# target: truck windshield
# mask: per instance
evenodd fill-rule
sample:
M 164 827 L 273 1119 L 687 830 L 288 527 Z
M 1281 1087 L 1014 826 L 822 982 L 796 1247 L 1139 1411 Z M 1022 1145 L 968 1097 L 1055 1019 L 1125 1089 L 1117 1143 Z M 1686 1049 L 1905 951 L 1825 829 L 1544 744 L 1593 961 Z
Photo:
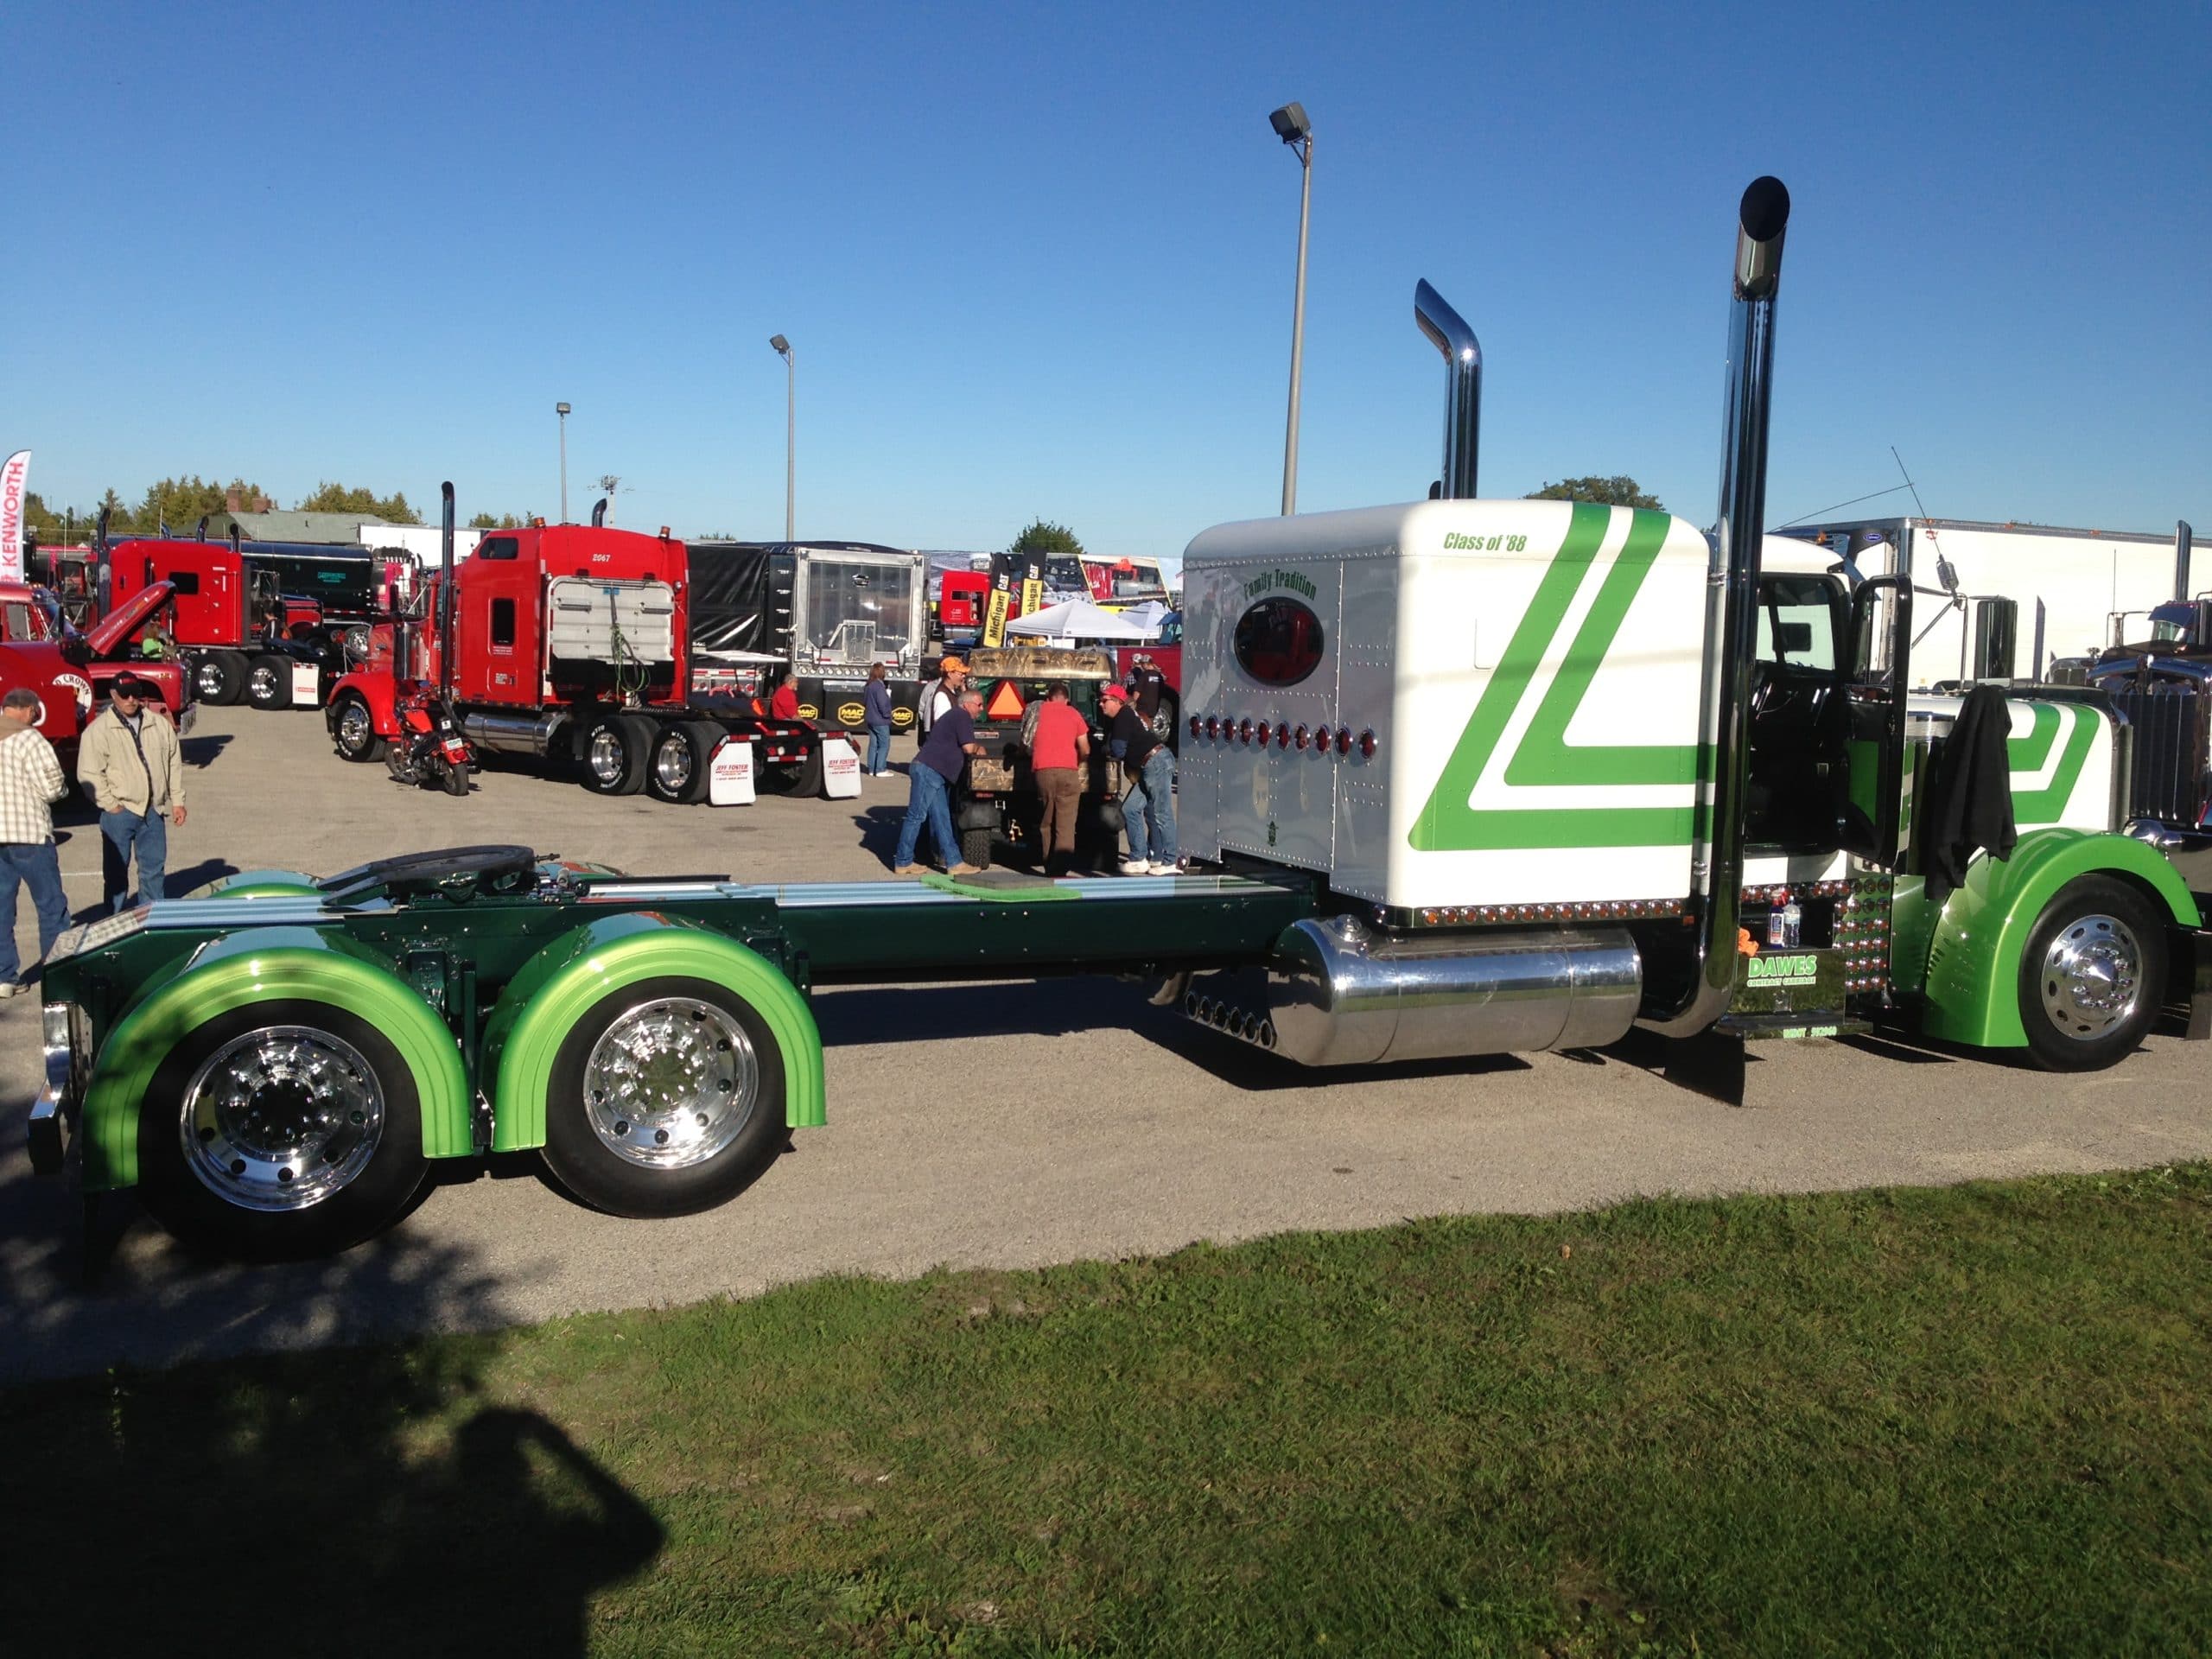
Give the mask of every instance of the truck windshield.
M 1836 665 L 1836 588 L 1827 578 L 1815 575 L 1770 575 L 1762 580 L 1758 652 L 1759 660 L 1823 671 L 1833 671 Z
M 879 659 L 896 659 L 909 648 L 915 572 L 910 563 L 877 563 L 817 556 L 812 559 L 806 588 L 806 612 L 798 631 L 802 638 L 816 642 L 823 663 L 861 667 Z

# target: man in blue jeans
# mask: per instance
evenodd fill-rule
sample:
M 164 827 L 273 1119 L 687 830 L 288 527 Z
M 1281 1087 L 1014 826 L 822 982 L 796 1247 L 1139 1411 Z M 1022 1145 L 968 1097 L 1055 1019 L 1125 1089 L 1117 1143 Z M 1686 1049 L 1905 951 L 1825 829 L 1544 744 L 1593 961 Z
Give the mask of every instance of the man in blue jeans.
M 864 694 L 864 723 L 868 734 L 868 749 L 863 770 L 865 775 L 880 777 L 888 773 L 894 702 L 888 688 L 886 666 L 880 663 L 872 665 Z
M 18 686 L 0 697 L 0 997 L 12 997 L 24 988 L 19 982 L 20 960 L 14 936 L 18 887 L 29 887 L 37 918 L 41 957 L 47 956 L 69 920 L 53 836 L 50 807 L 67 791 L 58 760 L 47 739 L 35 729 L 41 700 L 31 688 Z
M 1134 775 L 1134 783 L 1122 805 L 1130 853 L 1121 867 L 1122 874 L 1174 874 L 1180 868 L 1173 802 L 1174 757 L 1131 706 L 1122 686 L 1109 683 L 1099 692 L 1100 707 L 1109 752 L 1122 760 L 1125 775 Z
M 104 893 L 112 908 L 123 909 L 134 852 L 138 864 L 137 901 L 149 904 L 163 897 L 168 824 L 185 823 L 184 782 L 178 738 L 160 703 L 158 687 L 127 673 L 113 683 L 109 706 L 90 723 L 80 739 L 77 775 L 100 811 L 104 850 Z
M 974 741 L 974 720 L 983 704 L 980 692 L 966 689 L 950 710 L 939 715 L 910 767 L 910 803 L 901 829 L 893 864 L 894 874 L 919 874 L 925 872 L 915 861 L 920 830 L 926 820 L 939 853 L 952 876 L 978 874 L 980 868 L 961 861 L 950 809 L 950 791 L 959 779 L 967 756 L 983 753 L 981 745 Z

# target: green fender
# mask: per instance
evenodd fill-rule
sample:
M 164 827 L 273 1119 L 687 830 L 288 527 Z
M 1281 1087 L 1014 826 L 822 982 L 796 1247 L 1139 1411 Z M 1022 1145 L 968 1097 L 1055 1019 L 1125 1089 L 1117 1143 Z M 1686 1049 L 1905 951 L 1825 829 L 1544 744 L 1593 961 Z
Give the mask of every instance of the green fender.
M 2018 974 L 2027 939 L 2046 905 L 2067 883 L 2084 875 L 2109 873 L 2147 891 L 2177 925 L 2196 928 L 2201 918 L 2187 886 L 2157 850 L 2127 836 L 2052 827 L 2023 833 L 2008 861 L 1977 857 L 1963 886 L 1950 894 L 1936 925 L 1928 960 L 1923 1029 L 1931 1035 L 1981 1046 L 2018 1047 L 2027 1043 L 2018 1006 Z
M 296 872 L 277 869 L 258 869 L 239 872 L 208 883 L 185 896 L 194 899 L 257 897 L 272 895 L 319 897 L 320 892 L 311 877 Z
M 560 1046 L 576 1021 L 601 998 L 632 983 L 668 976 L 702 979 L 734 992 L 760 1014 L 778 1042 L 785 1079 L 788 1127 L 819 1127 L 824 1121 L 823 1061 L 819 1036 L 810 1009 L 791 982 L 760 955 L 714 931 L 659 912 L 639 912 L 601 918 L 550 943 L 511 982 L 487 1027 L 484 1046 L 486 1091 L 494 1103 L 493 1147 L 501 1151 L 541 1147 L 545 1141 L 545 1109 L 552 1067 Z
M 180 972 L 157 983 L 118 1020 L 102 1045 L 83 1105 L 84 1186 L 90 1191 L 131 1185 L 137 1179 L 137 1124 L 142 1102 L 162 1062 L 197 1027 L 250 1002 L 300 999 L 331 1004 L 368 1021 L 392 1043 L 410 1068 L 420 1099 L 424 1154 L 434 1158 L 467 1155 L 474 1149 L 468 1095 L 458 1045 L 439 1015 L 376 955 L 353 941 L 301 926 L 252 930 L 216 939 L 200 949 Z

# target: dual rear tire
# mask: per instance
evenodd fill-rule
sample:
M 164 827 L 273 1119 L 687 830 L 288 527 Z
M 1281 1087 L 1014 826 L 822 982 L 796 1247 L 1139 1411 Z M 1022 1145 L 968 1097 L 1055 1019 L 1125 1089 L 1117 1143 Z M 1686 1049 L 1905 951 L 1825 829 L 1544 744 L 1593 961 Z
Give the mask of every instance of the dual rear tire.
M 137 1127 L 140 1192 L 147 1208 L 192 1251 L 258 1261 L 332 1255 L 379 1234 L 404 1213 L 425 1183 L 421 1097 L 405 1060 L 383 1033 L 349 1011 L 297 999 L 249 1004 L 193 1029 L 161 1063 L 143 1098 Z M 787 1145 L 785 1075 L 779 1046 L 760 1014 L 728 988 L 702 979 L 667 976 L 608 994 L 579 1018 L 560 1041 L 546 1098 L 544 1162 L 561 1186 L 586 1205 L 626 1218 L 692 1214 L 723 1204 L 755 1181 Z

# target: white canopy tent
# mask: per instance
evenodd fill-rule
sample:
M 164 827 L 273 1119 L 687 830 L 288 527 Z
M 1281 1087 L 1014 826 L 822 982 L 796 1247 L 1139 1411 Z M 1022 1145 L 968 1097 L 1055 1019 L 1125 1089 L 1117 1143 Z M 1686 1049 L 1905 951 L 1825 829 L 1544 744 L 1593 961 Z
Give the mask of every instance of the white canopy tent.
M 1015 635 L 1062 640 L 1139 641 L 1157 639 L 1166 607 L 1154 601 L 1122 612 L 1109 611 L 1087 600 L 1066 601 L 1007 623 L 1007 632 Z

